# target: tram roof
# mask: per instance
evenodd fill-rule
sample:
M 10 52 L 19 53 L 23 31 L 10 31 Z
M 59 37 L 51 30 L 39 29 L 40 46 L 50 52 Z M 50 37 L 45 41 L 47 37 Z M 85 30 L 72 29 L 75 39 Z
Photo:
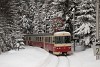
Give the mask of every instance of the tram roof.
M 68 32 L 62 31 L 63 32 L 58 32 L 54 33 L 54 36 L 70 36 L 72 35 Z
M 68 32 L 62 31 L 61 32 L 49 33 L 45 33 L 33 34 L 26 34 L 22 36 L 70 36 L 72 35 Z

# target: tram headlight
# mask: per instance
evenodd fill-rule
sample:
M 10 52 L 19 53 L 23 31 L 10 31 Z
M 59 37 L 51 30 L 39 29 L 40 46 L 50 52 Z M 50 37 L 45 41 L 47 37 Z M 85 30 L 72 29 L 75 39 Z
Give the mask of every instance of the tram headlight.
M 71 49 L 71 47 L 67 47 L 70 49 Z
M 59 49 L 58 46 L 57 49 Z
M 56 49 L 60 49 L 60 47 L 56 47 Z
M 66 47 L 63 48 L 66 49 Z
M 61 49 L 60 46 L 59 49 Z

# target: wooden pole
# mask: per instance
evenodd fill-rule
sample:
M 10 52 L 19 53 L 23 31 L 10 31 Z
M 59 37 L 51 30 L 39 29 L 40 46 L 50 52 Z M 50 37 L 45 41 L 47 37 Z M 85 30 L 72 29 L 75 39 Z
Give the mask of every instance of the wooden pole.
M 97 0 L 96 3 L 96 38 L 98 41 L 99 37 L 99 0 Z

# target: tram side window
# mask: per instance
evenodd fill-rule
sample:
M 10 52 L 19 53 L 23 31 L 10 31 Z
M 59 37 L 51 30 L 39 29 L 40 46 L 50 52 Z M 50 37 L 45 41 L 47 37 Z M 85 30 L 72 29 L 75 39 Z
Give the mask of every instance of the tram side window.
M 51 44 L 55 43 L 54 42 L 54 37 L 51 37 Z
M 34 41 L 36 41 L 36 38 L 34 36 Z
M 34 41 L 34 37 L 32 37 L 33 42 Z
M 52 38 L 50 36 L 50 43 L 52 43 Z
M 37 39 L 37 43 L 38 41 L 38 37 L 36 37 Z
M 31 40 L 31 37 L 29 37 L 29 40 Z
M 48 41 L 50 44 L 50 37 L 48 37 Z
M 26 37 L 26 40 L 28 40 L 28 37 Z
M 55 43 L 55 37 L 52 37 L 52 43 Z
M 39 41 L 39 37 L 37 37 L 38 39 L 38 43 Z
M 36 37 L 35 36 L 35 41 L 37 41 Z
M 39 37 L 39 42 L 41 42 L 41 37 Z
M 49 41 L 49 37 L 47 37 L 47 44 Z
M 37 37 L 38 39 L 38 43 L 39 41 L 39 37 Z
M 45 42 L 47 42 L 47 37 L 45 37 Z
M 39 41 L 39 36 L 38 38 L 38 43 Z
M 37 38 L 36 36 L 36 43 L 38 39 Z
M 42 37 L 42 42 L 44 42 L 44 37 Z
M 39 37 L 39 41 L 41 42 L 41 37 Z
M 41 42 L 43 42 L 43 37 L 41 37 Z
M 35 42 L 35 38 L 34 36 L 34 40 Z
M 48 40 L 47 39 L 49 38 L 46 37 L 46 43 Z
M 33 41 L 33 36 L 31 36 L 31 40 Z
M 39 41 L 41 42 L 41 37 L 39 37 Z
M 38 39 L 36 36 L 36 41 L 37 43 Z

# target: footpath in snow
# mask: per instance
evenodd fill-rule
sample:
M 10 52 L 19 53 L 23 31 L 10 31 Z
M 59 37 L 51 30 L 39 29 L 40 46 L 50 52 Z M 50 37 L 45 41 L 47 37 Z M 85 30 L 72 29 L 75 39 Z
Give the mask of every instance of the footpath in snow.
M 43 49 L 36 47 L 26 46 L 25 49 L 21 49 L 18 51 L 17 49 L 16 51 L 14 50 L 8 51 L 10 52 L 2 53 L 0 56 L 0 67 L 100 67 L 100 60 L 96 60 L 96 58 L 93 54 L 93 52 L 92 48 L 90 49 L 85 50 L 87 51 L 77 52 L 72 55 L 68 56 L 58 56 L 58 57 L 53 55 L 49 53 Z

